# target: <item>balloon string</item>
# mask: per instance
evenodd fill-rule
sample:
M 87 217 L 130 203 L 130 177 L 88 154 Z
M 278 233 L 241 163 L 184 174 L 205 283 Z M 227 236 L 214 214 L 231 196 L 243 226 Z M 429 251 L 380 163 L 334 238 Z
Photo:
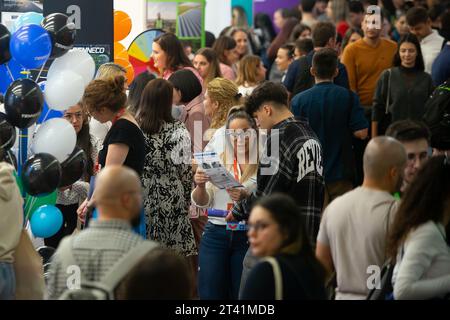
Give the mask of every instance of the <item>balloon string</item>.
M 15 80 L 9 67 L 8 63 L 5 64 L 6 68 L 6 69 L 12 81 L 16 81 Z
M 41 68 L 35 82 L 38 83 L 39 80 L 45 66 L 45 63 L 44 63 Z
M 50 108 L 49 108 L 46 113 L 42 121 L 42 123 L 46 121 L 47 117 L 48 117 L 51 110 Z
M 26 218 L 28 221 L 31 211 L 31 210 L 37 201 L 37 197 L 32 197 L 31 204 L 29 208 L 28 209 L 29 212 L 27 212 Z

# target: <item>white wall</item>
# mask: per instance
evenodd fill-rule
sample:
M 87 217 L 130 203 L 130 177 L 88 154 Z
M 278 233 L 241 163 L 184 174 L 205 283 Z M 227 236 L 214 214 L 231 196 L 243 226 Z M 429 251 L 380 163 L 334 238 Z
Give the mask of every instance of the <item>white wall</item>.
M 146 0 L 114 0 L 114 9 L 122 11 L 128 14 L 132 21 L 132 29 L 128 37 L 121 41 L 120 41 L 127 49 L 136 36 L 137 36 L 142 32 L 146 30 Z
M 205 19 L 205 30 L 214 33 L 217 38 L 219 34 L 223 29 L 231 24 L 231 0 L 206 0 Z

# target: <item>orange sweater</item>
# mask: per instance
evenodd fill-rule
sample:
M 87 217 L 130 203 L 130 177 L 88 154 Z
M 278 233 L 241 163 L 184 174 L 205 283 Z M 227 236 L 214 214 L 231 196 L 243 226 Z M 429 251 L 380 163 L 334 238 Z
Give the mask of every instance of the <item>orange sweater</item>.
M 381 39 L 380 43 L 375 47 L 370 47 L 362 38 L 346 47 L 342 56 L 342 62 L 346 67 L 348 75 L 350 89 L 357 93 L 363 106 L 372 106 L 373 98 L 377 82 L 383 70 L 392 67 L 393 59 L 397 49 L 397 44 L 391 40 Z

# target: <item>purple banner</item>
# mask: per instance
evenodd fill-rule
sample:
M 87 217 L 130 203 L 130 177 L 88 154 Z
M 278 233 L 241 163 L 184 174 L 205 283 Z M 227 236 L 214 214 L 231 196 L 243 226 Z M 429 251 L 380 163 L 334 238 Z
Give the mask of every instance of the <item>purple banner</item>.
M 273 23 L 273 15 L 276 10 L 282 8 L 289 8 L 291 9 L 298 6 L 300 2 L 299 0 L 283 0 L 279 1 L 269 0 L 254 0 L 254 14 L 260 13 L 264 13 L 268 14 L 272 21 Z M 277 32 L 280 30 L 276 30 Z

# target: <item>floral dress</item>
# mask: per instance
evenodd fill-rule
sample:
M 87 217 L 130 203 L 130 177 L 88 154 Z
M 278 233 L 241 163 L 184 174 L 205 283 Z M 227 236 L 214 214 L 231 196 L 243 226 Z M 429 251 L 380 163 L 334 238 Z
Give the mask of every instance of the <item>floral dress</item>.
M 144 202 L 147 237 L 158 242 L 163 246 L 170 248 L 185 256 L 196 255 L 197 251 L 192 227 L 188 217 L 193 176 L 190 155 L 190 136 L 185 126 L 179 121 L 164 123 L 159 133 L 151 135 L 145 134 L 146 154 L 142 182 L 144 190 Z

